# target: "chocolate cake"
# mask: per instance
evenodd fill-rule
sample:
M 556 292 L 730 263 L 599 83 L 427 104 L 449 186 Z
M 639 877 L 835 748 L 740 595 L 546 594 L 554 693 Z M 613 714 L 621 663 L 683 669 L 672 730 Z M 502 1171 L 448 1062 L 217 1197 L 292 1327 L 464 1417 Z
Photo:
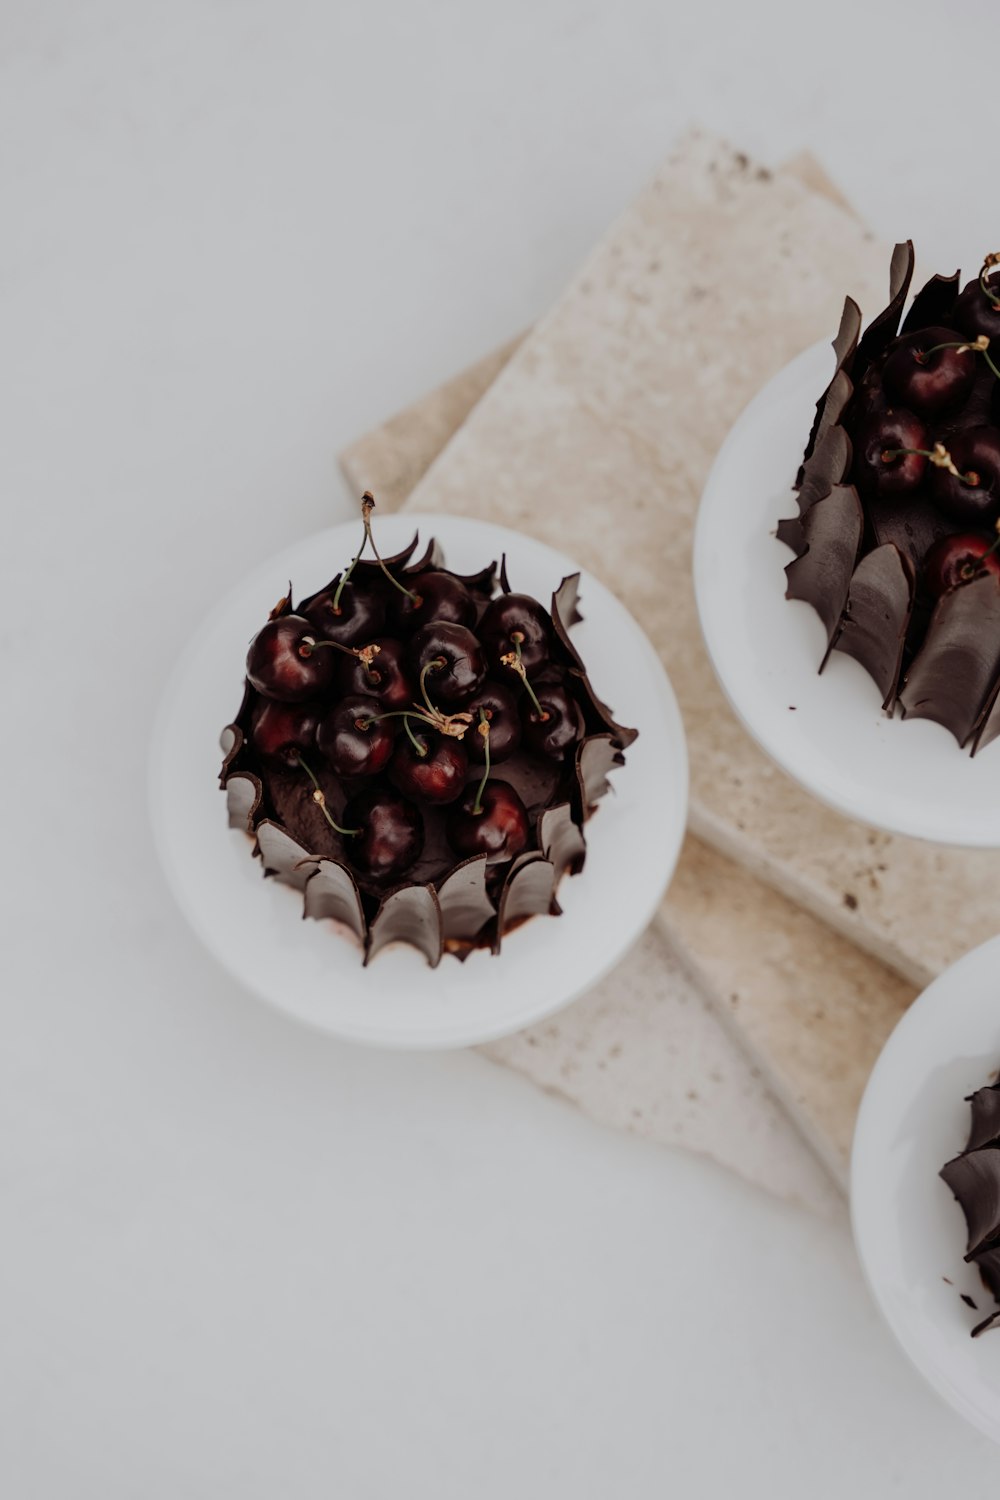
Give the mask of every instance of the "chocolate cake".
M 511 588 L 504 559 L 470 576 L 451 572 L 434 540 L 417 560 L 418 537 L 393 558 L 380 558 L 371 529 L 372 498 L 366 493 L 362 505 L 364 539 L 351 565 L 296 605 L 290 586 L 249 646 L 243 701 L 234 721 L 223 731 L 221 784 L 226 791 L 230 824 L 249 833 L 264 873 L 302 892 L 304 916 L 333 919 L 357 938 L 367 963 L 388 943 L 401 940 L 419 949 L 433 967 L 446 952 L 463 959 L 477 946 L 499 953 L 504 936 L 531 916 L 560 913 L 556 892 L 562 876 L 581 872 L 586 854 L 584 827 L 638 732 L 620 725 L 596 693 L 570 635 L 577 610 L 579 574 L 561 580 L 549 607 Z
M 848 297 L 834 346 L 837 366 L 820 400 L 796 483 L 798 516 L 780 521 L 777 534 L 796 554 L 786 568 L 787 597 L 809 602 L 823 621 L 828 643 L 819 670 L 836 650 L 858 659 L 873 679 L 889 715 L 899 706 L 903 717 L 929 718 L 943 725 L 974 755 L 1000 734 L 1000 283 L 1000 256 L 988 256 L 979 274 L 959 291 L 960 275 L 931 277 L 904 311 L 915 264 L 912 242 L 896 245 L 891 264 L 889 302 L 862 334 L 862 314 Z
M 1000 1084 L 995 1083 L 980 1089 L 969 1097 L 972 1119 L 969 1138 L 964 1152 L 945 1165 L 940 1174 L 954 1194 L 965 1215 L 968 1234 L 966 1261 L 977 1265 L 985 1286 L 996 1302 L 1000 1303 Z M 1000 1308 L 978 1324 L 972 1330 L 973 1337 L 1000 1324 Z

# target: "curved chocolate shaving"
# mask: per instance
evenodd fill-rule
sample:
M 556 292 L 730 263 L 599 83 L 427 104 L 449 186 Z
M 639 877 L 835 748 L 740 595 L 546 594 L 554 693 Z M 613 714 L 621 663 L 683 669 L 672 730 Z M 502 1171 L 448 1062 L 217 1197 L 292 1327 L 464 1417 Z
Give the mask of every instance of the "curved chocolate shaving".
M 444 559 L 444 553 L 436 538 L 432 538 L 429 542 L 422 557 L 416 563 L 412 563 L 400 571 L 405 576 L 431 570 L 436 571 L 442 566 Z M 391 562 L 387 558 L 386 565 L 391 567 Z
M 245 741 L 243 731 L 239 724 L 235 722 L 226 726 L 220 734 L 220 746 L 224 756 L 220 772 L 220 785 L 225 786 L 229 771 L 244 745 Z
M 594 806 L 610 789 L 608 775 L 611 770 L 625 762 L 612 735 L 602 734 L 587 737 L 577 748 L 575 768 L 580 801 L 577 808 L 580 822 L 585 820 Z
M 971 755 L 975 755 L 995 740 L 1000 734 L 1000 677 L 999 675 L 980 714 L 971 744 Z
M 949 532 L 951 528 L 938 508 L 929 500 L 919 494 L 897 499 L 881 498 L 870 506 L 870 515 L 876 540 L 880 545 L 889 544 L 896 546 L 909 560 L 915 572 L 919 572 L 924 558 L 931 545 Z
M 506 554 L 502 553 L 499 572 L 499 581 L 502 592 L 506 594 L 512 592 L 507 573 L 506 562 Z
M 257 776 L 247 772 L 237 772 L 228 776 L 224 783 L 226 794 L 229 826 L 245 832 L 252 832 L 254 828 L 254 820 L 260 809 L 263 798 L 263 789 L 262 784 Z
M 960 272 L 956 271 L 952 276 L 946 277 L 936 274 L 917 292 L 902 325 L 901 332 L 907 333 L 934 326 L 950 326 L 951 317 L 959 288 Z
M 971 1335 L 974 1339 L 998 1324 L 1000 1321 L 1000 1310 L 998 1310 L 973 1328 Z
M 832 345 L 836 363 L 831 381 L 817 402 L 815 414 L 794 488 L 799 488 L 802 484 L 806 467 L 824 432 L 838 419 L 846 402 L 840 402 L 836 417 L 832 413 L 841 398 L 833 395 L 835 387 L 843 388 L 846 379 L 848 398 L 851 387 L 847 376 L 852 367 L 862 321 L 860 309 L 853 298 L 846 296 L 838 329 Z
M 1000 1233 L 1000 1150 L 988 1148 L 959 1156 L 946 1164 L 941 1170 L 940 1175 L 954 1194 L 966 1218 L 968 1237 L 966 1260 L 970 1260 L 987 1247 Z
M 895 701 L 905 640 L 914 601 L 915 575 L 909 560 L 891 543 L 878 547 L 861 559 L 852 576 L 840 628 L 832 648 L 854 658 L 869 672 L 882 696 L 884 709 L 890 709 Z
M 1000 585 L 992 574 L 985 574 L 944 594 L 935 608 L 924 644 L 908 669 L 900 696 L 905 717 L 928 718 L 950 730 L 962 747 L 968 743 L 1000 675 Z
M 973 1258 L 980 1272 L 984 1284 L 997 1301 L 1000 1301 L 1000 1249 L 994 1248 L 979 1253 Z M 1000 1316 L 999 1313 L 993 1316 Z
M 465 586 L 471 593 L 480 595 L 487 600 L 492 597 L 496 581 L 497 565 L 495 561 L 484 568 L 473 574 L 461 574 L 451 569 L 443 568 L 438 564 L 438 569 L 446 572 Z
M 313 855 L 288 834 L 280 824 L 265 818 L 256 826 L 257 846 L 262 862 L 264 874 L 272 876 L 296 889 L 304 890 L 307 882 L 316 869 L 319 857 Z
M 472 857 L 456 866 L 437 889 L 443 938 L 446 945 L 461 944 L 463 957 L 471 949 L 482 930 L 497 915 L 494 906 L 486 892 L 486 855 Z
M 964 1151 L 969 1152 L 991 1145 L 1000 1145 L 1000 1083 L 983 1087 L 970 1096 L 968 1101 L 971 1106 L 972 1119 L 969 1139 Z
M 569 675 L 570 680 L 583 696 L 584 715 L 608 730 L 621 750 L 627 749 L 638 737 L 638 729 L 622 725 L 614 717 L 609 707 L 598 697 L 588 676 L 571 667 Z
M 829 428 L 818 442 L 811 456 L 803 467 L 797 498 L 800 516 L 829 493 L 834 485 L 844 482 L 850 472 L 853 453 L 852 444 L 845 428 L 838 423 Z
M 784 568 L 787 580 L 786 597 L 805 601 L 813 606 L 826 628 L 828 643 L 827 656 L 847 600 L 850 583 L 862 541 L 863 515 L 857 493 L 852 485 L 835 485 L 828 496 L 812 505 L 801 518 L 800 523 L 804 551 Z
M 577 608 L 580 574 L 576 573 L 563 579 L 557 590 L 552 593 L 550 614 L 554 631 L 560 644 L 582 677 L 586 671 L 581 657 L 569 635 L 569 626 L 582 619 Z
M 544 811 L 538 820 L 537 831 L 538 842 L 545 857 L 554 866 L 556 884 L 568 870 L 572 876 L 577 874 L 583 869 L 586 853 L 586 843 L 583 833 L 573 818 L 570 803 L 562 803 Z
M 504 935 L 514 926 L 531 916 L 558 913 L 558 906 L 554 899 L 555 873 L 553 866 L 541 853 L 535 851 L 523 854 L 514 861 L 504 883 L 499 902 L 496 931 L 493 947 L 493 954 L 499 954 Z
M 322 859 L 307 878 L 304 890 L 303 917 L 316 920 L 331 919 L 343 924 L 352 932 L 361 944 L 365 943 L 367 928 L 359 892 L 351 873 L 339 862 Z
M 895 246 L 890 265 L 890 301 L 882 312 L 876 316 L 866 330 L 858 346 L 854 363 L 854 369 L 863 372 L 873 361 L 881 357 L 890 342 L 898 334 L 902 312 L 912 278 L 915 257 L 912 241 L 908 240 Z
M 438 967 L 443 949 L 441 914 L 437 896 L 433 886 L 409 886 L 395 890 L 383 900 L 371 925 L 364 963 L 366 967 L 390 942 L 399 941 L 415 947 L 424 954 L 432 968 Z

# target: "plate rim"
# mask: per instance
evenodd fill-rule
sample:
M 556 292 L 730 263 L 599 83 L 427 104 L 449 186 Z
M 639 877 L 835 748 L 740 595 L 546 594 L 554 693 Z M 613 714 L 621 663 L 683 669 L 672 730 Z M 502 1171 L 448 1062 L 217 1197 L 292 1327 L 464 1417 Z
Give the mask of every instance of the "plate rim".
M 671 680 L 655 648 L 623 601 L 597 577 L 566 554 L 527 533 L 479 518 L 441 513 L 393 511 L 385 519 L 428 535 L 436 533 L 448 549 L 447 529 L 452 525 L 484 533 L 493 549 L 502 544 L 509 553 L 520 541 L 558 560 L 558 567 L 582 574 L 582 592 L 600 590 L 633 632 L 635 645 L 643 650 L 672 739 L 670 805 L 675 814 L 662 867 L 648 895 L 638 903 L 630 936 L 591 967 L 585 978 L 527 1016 L 518 1014 L 512 1023 L 499 1015 L 491 1025 L 452 1025 L 429 1033 L 422 1028 L 333 1023 L 299 1011 L 232 966 L 215 937 L 210 922 L 189 897 L 165 827 L 161 776 L 165 724 L 170 722 L 185 681 L 199 655 L 198 638 L 225 619 L 233 597 L 276 564 L 289 551 L 320 545 L 334 533 L 351 531 L 357 524 L 349 519 L 300 537 L 245 569 L 195 626 L 168 673 L 154 715 L 146 768 L 147 814 L 159 863 L 174 902 L 203 947 L 244 991 L 291 1021 L 346 1042 L 390 1050 L 422 1051 L 449 1050 L 479 1045 L 509 1035 L 552 1017 L 602 980 L 629 952 L 648 926 L 674 874 L 686 832 L 690 776 L 687 743 L 682 713 Z M 232 833 L 222 817 L 219 827 L 224 834 Z M 356 952 L 358 973 L 366 973 Z

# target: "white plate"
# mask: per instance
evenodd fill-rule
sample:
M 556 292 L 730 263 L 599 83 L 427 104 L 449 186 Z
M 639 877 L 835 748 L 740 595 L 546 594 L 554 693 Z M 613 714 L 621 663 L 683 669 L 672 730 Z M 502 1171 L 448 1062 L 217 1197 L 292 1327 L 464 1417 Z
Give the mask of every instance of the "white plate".
M 1000 936 L 965 955 L 929 986 L 900 1021 L 883 1051 L 869 1081 L 858 1118 L 851 1163 L 851 1204 L 855 1239 L 863 1268 L 881 1312 L 915 1366 L 950 1405 L 995 1441 L 1000 1441 L 1000 1331 L 991 1330 L 973 1341 L 970 1329 L 996 1309 L 975 1268 L 963 1264 L 966 1236 L 963 1212 L 938 1174 L 942 1165 L 964 1147 L 969 1134 L 970 1108 L 964 1098 L 992 1080 L 1000 1063 L 1000 1010 L 997 977 L 1000 966 Z M 979 1309 L 977 1314 L 961 1302 L 960 1293 L 970 1294 Z
M 641 731 L 623 767 L 612 774 L 613 791 L 588 823 L 586 870 L 560 884 L 561 917 L 533 919 L 506 938 L 500 957 L 475 951 L 463 965 L 448 955 L 434 971 L 415 950 L 394 944 L 363 970 L 358 948 L 324 922 L 301 921 L 301 897 L 289 888 L 263 879 L 246 835 L 227 826 L 224 798 L 217 785 L 220 731 L 239 707 L 247 643 L 292 578 L 297 599 L 321 587 L 356 551 L 359 527 L 352 522 L 309 537 L 268 560 L 226 597 L 192 638 L 167 687 L 155 727 L 149 776 L 154 836 L 169 884 L 194 929 L 221 963 L 252 991 L 297 1018 L 353 1041 L 408 1048 L 442 1048 L 474 1044 L 518 1030 L 549 1015 L 591 986 L 620 958 L 648 924 L 673 872 L 685 829 L 688 775 L 683 727 L 674 692 L 650 643 L 621 603 L 590 574 L 581 575 L 581 623 L 572 630 L 596 688 L 621 720 Z M 418 527 L 423 540 L 438 536 L 450 567 L 473 572 L 505 552 L 511 585 L 547 601 L 564 576 L 578 570 L 571 560 L 531 538 L 466 518 L 386 515 L 378 517 L 379 549 L 387 555 L 405 545 Z
M 805 788 L 844 814 L 887 830 L 942 842 L 979 847 L 1000 847 L 1000 801 L 995 792 L 1000 749 L 988 749 L 972 760 L 945 729 L 929 720 L 887 719 L 875 684 L 856 660 L 835 652 L 821 677 L 817 672 L 826 644 L 824 628 L 809 604 L 786 600 L 784 568 L 793 555 L 774 535 L 778 518 L 797 513 L 791 487 L 808 436 L 816 402 L 833 372 L 834 357 L 828 343 L 807 350 L 764 387 L 739 418 L 717 456 L 701 502 L 694 545 L 695 590 L 705 641 L 721 683 L 737 715 L 766 752 Z

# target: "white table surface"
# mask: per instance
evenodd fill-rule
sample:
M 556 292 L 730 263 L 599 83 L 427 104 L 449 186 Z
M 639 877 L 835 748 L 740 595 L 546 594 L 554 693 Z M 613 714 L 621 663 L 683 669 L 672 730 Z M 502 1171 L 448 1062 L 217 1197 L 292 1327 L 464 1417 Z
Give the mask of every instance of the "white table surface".
M 935 1497 L 995 1483 L 997 1454 L 934 1400 L 889 1341 L 860 1282 L 847 1231 L 772 1202 L 704 1163 L 607 1132 L 476 1056 L 373 1056 L 305 1033 L 250 1000 L 206 957 L 170 902 L 151 855 L 144 789 L 147 734 L 164 673 L 219 587 L 292 538 L 349 513 L 334 461 L 338 446 L 536 317 L 687 122 L 697 118 L 769 161 L 813 147 L 883 235 L 913 233 L 944 270 L 956 238 L 990 249 L 998 228 L 987 169 L 991 96 L 980 66 L 993 8 L 905 3 L 670 5 L 661 0 L 313 4 L 6 0 L 0 17 L 1 289 L 4 845 L 0 1094 L 0 1493 L 14 1500 L 399 1500 L 505 1500 L 509 1497 Z

